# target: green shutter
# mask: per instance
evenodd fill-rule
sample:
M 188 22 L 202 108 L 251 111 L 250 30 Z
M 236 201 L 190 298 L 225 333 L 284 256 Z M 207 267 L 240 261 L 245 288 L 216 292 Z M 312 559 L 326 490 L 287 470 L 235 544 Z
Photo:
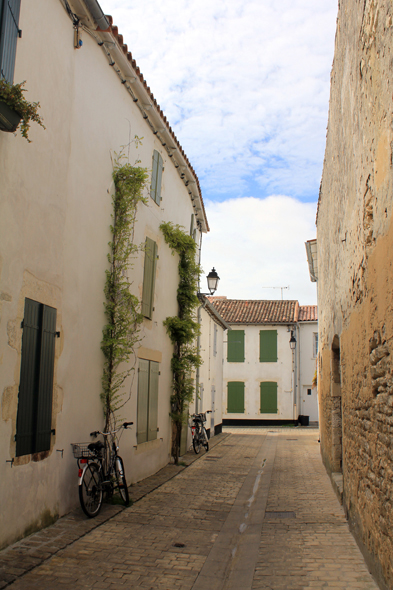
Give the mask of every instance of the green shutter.
M 158 362 L 150 361 L 149 384 L 149 397 L 148 420 L 148 441 L 157 439 L 158 411 L 158 402 L 159 364 Z
M 0 0 L 0 79 L 4 79 L 11 84 L 13 83 L 17 41 L 19 34 L 19 24 L 20 0 Z
M 153 310 L 156 267 L 157 253 L 157 244 L 147 236 L 145 244 L 144 278 L 143 279 L 142 306 L 142 313 L 144 317 L 151 319 Z
M 56 309 L 26 298 L 23 325 L 20 378 L 16 432 L 16 456 L 19 456 L 50 449 L 51 435 L 52 407 L 56 328 Z
M 36 402 L 39 383 L 39 371 L 40 349 L 42 314 L 43 306 L 39 303 L 26 298 L 25 303 L 23 326 L 21 360 L 21 364 L 16 431 L 16 456 L 26 455 L 34 452 L 35 427 L 36 419 Z
M 43 313 L 40 363 L 40 375 L 38 392 L 37 411 L 37 426 L 35 452 L 45 451 L 50 449 L 51 435 L 52 411 L 53 387 L 55 352 L 56 326 L 56 309 L 44 305 Z
M 191 238 L 193 236 L 194 228 L 194 214 L 191 214 L 190 230 L 190 234 Z
M 277 330 L 264 330 L 260 332 L 260 362 L 277 362 Z
M 228 396 L 227 413 L 244 413 L 244 382 L 228 382 L 227 386 L 228 388 Z
M 260 413 L 277 413 L 277 382 L 260 382 Z
M 228 339 L 227 362 L 244 362 L 245 358 L 244 347 L 244 338 L 245 340 L 244 330 L 229 330 L 228 333 Z
M 138 386 L 137 409 L 137 444 L 143 443 L 147 441 L 148 411 L 149 385 L 149 361 L 140 359 L 139 361 L 138 376 Z

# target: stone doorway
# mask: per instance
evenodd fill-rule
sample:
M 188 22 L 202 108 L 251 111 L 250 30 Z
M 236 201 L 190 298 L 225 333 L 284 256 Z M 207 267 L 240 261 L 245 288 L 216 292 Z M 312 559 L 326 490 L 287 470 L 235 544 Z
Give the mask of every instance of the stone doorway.
M 340 347 L 340 342 L 339 337 L 335 334 L 332 345 L 331 366 L 331 387 L 332 409 L 331 419 L 332 437 L 332 472 L 342 472 L 342 458 L 343 454 L 342 447 L 342 399 L 341 376 Z

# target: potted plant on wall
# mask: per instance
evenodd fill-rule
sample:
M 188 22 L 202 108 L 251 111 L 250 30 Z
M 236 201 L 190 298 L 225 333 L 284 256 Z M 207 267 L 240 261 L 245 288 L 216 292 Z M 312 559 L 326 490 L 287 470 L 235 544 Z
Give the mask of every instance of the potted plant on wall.
M 38 109 L 40 106 L 39 102 L 30 103 L 24 98 L 23 94 L 27 90 L 23 88 L 25 81 L 18 84 L 11 84 L 0 78 L 0 130 L 8 132 L 15 132 L 19 126 L 22 136 L 30 143 L 31 141 L 28 136 L 31 121 L 35 122 L 45 129 L 42 119 L 38 113 Z

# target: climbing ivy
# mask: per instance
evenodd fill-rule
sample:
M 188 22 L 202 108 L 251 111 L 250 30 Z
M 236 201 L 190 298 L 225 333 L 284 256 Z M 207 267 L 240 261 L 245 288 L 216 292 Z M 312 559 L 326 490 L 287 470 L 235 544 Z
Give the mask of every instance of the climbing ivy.
M 133 243 L 137 208 L 139 203 L 148 203 L 143 193 L 148 177 L 147 169 L 122 162 L 124 158 L 121 154 L 114 162 L 113 170 L 114 192 L 112 197 L 113 207 L 111 231 L 112 239 L 109 243 L 108 261 L 111 267 L 106 271 L 105 296 L 105 314 L 107 322 L 103 329 L 103 335 L 101 346 L 105 358 L 103 371 L 101 399 L 103 403 L 106 426 L 107 428 L 112 414 L 124 406 L 124 382 L 135 367 L 128 362 L 135 346 L 140 340 L 139 334 L 142 317 L 138 298 L 130 292 L 131 283 L 128 277 L 129 271 L 133 266 L 133 259 L 140 248 Z M 135 138 L 136 144 L 140 138 Z M 120 367 L 123 363 L 128 364 Z
M 193 370 L 202 364 L 202 360 L 198 352 L 195 340 L 199 332 L 199 325 L 195 318 L 195 312 L 199 302 L 197 295 L 197 291 L 200 268 L 196 261 L 196 242 L 179 226 L 168 222 L 160 225 L 165 241 L 172 248 L 172 253 L 177 252 L 180 258 L 178 266 L 179 274 L 179 283 L 177 292 L 178 310 L 178 315 L 166 318 L 164 322 L 167 332 L 174 346 L 174 351 L 171 363 L 171 367 L 173 374 L 173 389 L 171 397 L 171 416 L 173 423 L 172 455 L 177 465 L 179 457 L 182 426 L 186 422 L 188 405 L 194 397 L 194 381 L 192 375 Z

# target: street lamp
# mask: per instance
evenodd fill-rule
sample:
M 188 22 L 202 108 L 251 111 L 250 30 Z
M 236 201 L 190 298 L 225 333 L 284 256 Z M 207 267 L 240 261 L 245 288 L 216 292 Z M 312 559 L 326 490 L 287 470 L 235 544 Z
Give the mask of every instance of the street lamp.
M 213 268 L 207 276 L 208 288 L 210 292 L 210 295 L 213 295 L 217 289 L 218 285 L 218 283 L 220 279 L 214 267 Z
M 295 350 L 296 346 L 296 342 L 297 342 L 293 332 L 291 329 L 291 337 L 289 342 L 290 348 L 291 350 Z

